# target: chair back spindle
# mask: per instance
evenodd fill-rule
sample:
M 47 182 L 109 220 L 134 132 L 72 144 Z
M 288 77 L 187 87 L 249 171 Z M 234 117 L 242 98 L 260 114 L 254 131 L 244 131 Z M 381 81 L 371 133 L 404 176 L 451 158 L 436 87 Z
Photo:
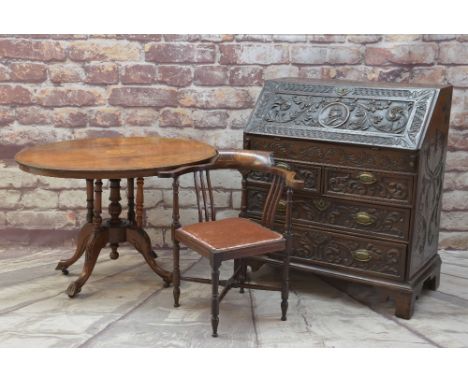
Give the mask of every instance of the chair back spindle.
M 213 192 L 211 185 L 211 181 L 210 177 L 209 170 L 199 170 L 194 172 L 194 182 L 196 198 L 198 213 L 199 222 L 208 221 L 212 221 L 216 220 L 214 203 Z
M 283 193 L 284 187 L 284 181 L 282 177 L 278 175 L 274 174 L 270 188 L 263 206 L 262 220 L 262 224 L 267 227 L 272 228 L 275 220 L 276 213 L 277 207 Z
M 182 167 L 174 171 L 160 172 L 157 176 L 164 177 L 170 177 L 177 178 L 181 175 L 188 173 L 193 173 L 197 207 L 198 211 L 198 218 L 199 222 L 216 220 L 216 217 L 212 186 L 210 176 L 210 170 L 231 169 L 239 171 L 242 176 L 242 188 L 241 215 L 246 216 L 247 204 L 247 200 L 246 187 L 248 175 L 251 171 L 260 171 L 271 174 L 272 180 L 263 208 L 261 221 L 263 225 L 272 228 L 274 223 L 278 205 L 286 188 L 291 189 L 301 189 L 304 185 L 303 181 L 295 179 L 295 173 L 276 166 L 271 152 L 247 150 L 220 150 L 217 157 L 213 158 L 211 162 L 194 166 Z

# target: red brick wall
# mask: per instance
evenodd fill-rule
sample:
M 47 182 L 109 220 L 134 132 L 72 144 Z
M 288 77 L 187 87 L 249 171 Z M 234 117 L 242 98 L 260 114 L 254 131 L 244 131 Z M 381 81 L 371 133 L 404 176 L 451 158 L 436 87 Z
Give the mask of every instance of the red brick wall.
M 19 171 L 12 160 L 14 153 L 25 145 L 50 141 L 106 135 L 140 135 L 149 134 L 190 136 L 223 147 L 240 147 L 243 128 L 265 79 L 286 76 L 419 83 L 449 83 L 455 86 L 453 102 L 442 221 L 441 248 L 468 248 L 468 97 L 468 35 L 99 35 L 46 35 L 26 36 L 2 35 L 0 41 L 0 241 L 10 241 L 51 243 L 58 240 L 71 238 L 84 219 L 84 181 L 64 180 L 32 176 Z M 154 242 L 161 245 L 170 242 L 166 229 L 170 222 L 170 184 L 152 179 L 147 182 L 147 224 Z M 228 174 L 219 174 L 217 197 L 226 214 L 239 206 L 238 179 Z M 183 184 L 182 219 L 193 220 L 193 201 L 187 180 Z

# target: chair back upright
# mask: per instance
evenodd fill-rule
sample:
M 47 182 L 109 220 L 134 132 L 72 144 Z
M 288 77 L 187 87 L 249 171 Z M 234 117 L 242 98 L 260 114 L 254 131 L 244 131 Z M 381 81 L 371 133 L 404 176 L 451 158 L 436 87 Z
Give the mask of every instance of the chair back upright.
M 216 220 L 216 211 L 214 202 L 213 191 L 210 175 L 210 170 L 231 169 L 239 171 L 242 176 L 242 186 L 241 215 L 245 215 L 247 208 L 247 201 L 246 184 L 248 175 L 253 171 L 257 171 L 267 173 L 271 175 L 271 184 L 264 203 L 261 220 L 262 225 L 271 228 L 274 223 L 278 204 L 282 197 L 286 187 L 286 221 L 290 213 L 292 189 L 299 189 L 303 187 L 303 181 L 295 179 L 295 173 L 281 167 L 276 166 L 271 152 L 248 150 L 219 150 L 218 155 L 209 162 L 204 164 L 182 167 L 171 172 L 160 173 L 159 176 L 164 177 L 173 177 L 176 188 L 174 197 L 178 191 L 178 177 L 184 174 L 192 172 L 194 179 L 194 183 L 199 222 L 210 221 Z M 178 195 L 177 198 L 177 206 L 173 207 L 178 209 Z

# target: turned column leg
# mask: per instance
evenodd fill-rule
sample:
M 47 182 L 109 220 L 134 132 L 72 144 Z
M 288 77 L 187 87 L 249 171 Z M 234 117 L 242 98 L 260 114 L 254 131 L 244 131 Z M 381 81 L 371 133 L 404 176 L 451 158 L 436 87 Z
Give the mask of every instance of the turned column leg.
M 122 222 L 120 216 L 122 209 L 120 202 L 121 198 L 120 193 L 120 179 L 110 179 L 110 194 L 109 199 L 111 203 L 109 205 L 108 210 L 111 218 L 109 222 L 110 226 L 120 226 Z M 119 255 L 118 250 L 119 245 L 118 238 L 111 237 L 110 247 L 111 249 L 110 258 L 114 260 L 118 259 Z
M 130 178 L 128 179 L 127 180 L 127 189 L 128 211 L 127 218 L 129 222 L 133 225 L 137 224 L 136 223 L 135 218 L 135 208 L 134 187 L 134 178 Z
M 73 264 L 80 259 L 84 252 L 85 252 L 86 246 L 94 230 L 92 222 L 93 217 L 94 199 L 93 195 L 94 191 L 93 180 L 91 179 L 86 179 L 87 207 L 87 212 L 86 223 L 81 229 L 78 235 L 77 246 L 74 254 L 70 259 L 60 260 L 55 269 L 57 270 L 61 270 L 63 274 L 68 275 L 69 273 L 68 268 Z
M 179 307 L 180 289 L 180 245 L 178 241 L 175 236 L 175 231 L 180 227 L 179 200 L 179 186 L 178 177 L 173 178 L 173 220 L 171 229 L 173 244 L 173 274 L 172 279 L 173 283 L 173 287 L 174 307 Z
M 81 291 L 82 286 L 86 283 L 92 272 L 96 263 L 99 254 L 102 248 L 104 248 L 108 241 L 108 229 L 102 227 L 102 219 L 101 215 L 102 209 L 102 180 L 96 180 L 95 185 L 95 199 L 94 204 L 93 227 L 93 231 L 91 239 L 88 242 L 86 249 L 85 261 L 82 272 L 78 279 L 70 284 L 67 290 L 68 296 L 72 298 Z
M 142 228 L 143 226 L 143 216 L 144 194 L 144 179 L 142 178 L 137 178 L 137 184 L 136 205 L 136 223 L 138 228 Z
M 144 178 L 137 178 L 136 208 L 136 226 L 141 229 L 143 228 L 144 208 Z M 157 254 L 152 250 L 150 255 L 154 258 L 157 258 Z

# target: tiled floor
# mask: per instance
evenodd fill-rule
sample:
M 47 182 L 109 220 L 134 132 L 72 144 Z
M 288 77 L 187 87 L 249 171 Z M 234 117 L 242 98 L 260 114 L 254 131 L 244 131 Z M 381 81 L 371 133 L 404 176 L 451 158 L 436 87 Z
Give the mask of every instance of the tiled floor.
M 221 303 L 220 314 L 219 339 L 212 338 L 210 324 L 210 285 L 182 282 L 181 308 L 172 308 L 172 288 L 165 289 L 161 280 L 150 271 L 141 256 L 132 249 L 123 247 L 119 260 L 112 261 L 103 253 L 89 281 L 75 299 L 69 299 L 64 292 L 68 284 L 81 271 L 81 261 L 71 267 L 69 277 L 53 270 L 58 259 L 71 256 L 71 248 L 46 249 L 42 248 L 0 248 L 0 347 L 464 347 L 468 345 L 468 252 L 442 252 L 443 265 L 440 288 L 437 292 L 425 291 L 417 302 L 415 313 L 411 321 L 399 319 L 393 315 L 393 304 L 381 298 L 369 288 L 356 286 L 337 289 L 325 281 L 309 274 L 293 273 L 292 278 L 288 322 L 280 322 L 280 293 L 252 290 L 240 295 L 236 290 L 231 291 Z M 185 252 L 180 263 L 186 275 L 208 275 L 208 265 L 196 255 Z M 270 282 L 277 275 L 277 271 L 265 266 L 252 277 Z M 159 259 L 168 269 L 171 263 L 170 252 L 159 251 Z

